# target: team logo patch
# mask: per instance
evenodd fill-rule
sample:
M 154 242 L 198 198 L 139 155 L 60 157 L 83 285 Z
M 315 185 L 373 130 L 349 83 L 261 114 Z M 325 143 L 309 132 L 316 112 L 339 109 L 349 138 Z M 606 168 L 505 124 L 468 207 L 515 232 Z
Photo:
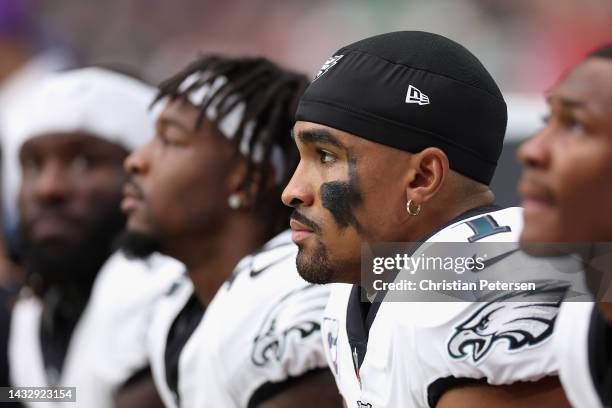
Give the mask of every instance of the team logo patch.
M 331 368 L 334 374 L 338 375 L 338 367 L 337 363 L 338 357 L 337 345 L 339 329 L 339 324 L 338 320 L 330 318 L 324 317 L 322 324 L 322 332 L 324 343 L 326 347 L 330 357 L 332 364 Z
M 361 401 L 357 401 L 357 408 L 372 408 L 372 405 L 369 403 L 365 403 Z
M 338 63 L 338 61 L 345 55 L 337 55 L 331 57 L 327 59 L 321 68 L 315 76 L 313 80 L 314 81 L 331 69 L 332 67 Z
M 447 345 L 447 350 L 451 357 L 458 359 L 470 357 L 474 363 L 481 363 L 497 343 L 505 343 L 508 351 L 516 351 L 526 347 L 537 345 L 550 337 L 553 331 L 553 326 L 562 300 L 569 285 L 562 282 L 543 283 L 538 286 L 535 291 L 523 291 L 508 293 L 486 304 L 477 310 L 474 314 L 457 326 Z
M 316 341 L 320 341 L 320 317 L 323 311 L 325 302 L 320 299 L 321 296 L 327 297 L 327 292 L 315 291 L 316 285 L 309 285 L 289 293 L 272 307 L 266 316 L 254 340 L 251 355 L 252 362 L 257 366 L 264 366 L 272 362 L 283 362 L 286 350 L 296 343 L 299 349 L 301 342 L 308 338 L 316 338 Z
M 429 97 L 423 93 L 415 87 L 411 85 L 409 85 L 406 98 L 406 103 L 411 104 L 415 103 L 419 105 L 428 105 L 430 102 Z

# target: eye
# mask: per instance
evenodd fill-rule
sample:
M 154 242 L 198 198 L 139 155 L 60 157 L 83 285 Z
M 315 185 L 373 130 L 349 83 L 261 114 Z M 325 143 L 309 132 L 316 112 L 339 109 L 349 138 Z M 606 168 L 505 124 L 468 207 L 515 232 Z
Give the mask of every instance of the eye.
M 585 133 L 585 126 L 583 122 L 578 119 L 572 114 L 563 114 L 559 119 L 560 125 L 571 132 L 576 133 Z
M 336 159 L 336 156 L 332 153 L 328 151 L 321 149 L 317 149 L 317 154 L 319 155 L 319 159 L 321 164 L 329 164 L 333 163 Z
M 27 156 L 22 158 L 21 162 L 22 172 L 25 174 L 34 174 L 40 171 L 42 165 L 41 161 L 38 157 L 32 156 Z
M 74 156 L 70 163 L 71 170 L 78 173 L 86 171 L 93 166 L 93 159 L 87 154 L 82 153 Z
M 548 125 L 550 121 L 551 117 L 550 114 L 547 114 L 541 117 L 542 122 L 544 125 Z
M 476 327 L 476 331 L 482 331 L 487 329 L 489 322 L 490 321 L 486 318 L 484 318 L 484 319 L 480 321 L 478 325 Z
M 170 137 L 169 137 L 164 133 L 160 132 L 156 134 L 158 139 L 159 139 L 163 146 L 169 146 L 167 147 L 174 146 L 180 146 L 181 144 L 177 142 Z
M 569 118 L 566 123 L 566 125 L 570 130 L 578 132 L 583 133 L 585 129 L 584 125 L 579 121 L 573 118 Z

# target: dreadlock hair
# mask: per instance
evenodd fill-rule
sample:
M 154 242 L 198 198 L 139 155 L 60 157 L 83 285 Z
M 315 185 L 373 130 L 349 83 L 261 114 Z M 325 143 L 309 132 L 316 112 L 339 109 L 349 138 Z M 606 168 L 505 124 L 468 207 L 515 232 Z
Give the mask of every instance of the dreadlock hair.
M 591 52 L 588 56 L 588 58 L 593 57 L 598 57 L 603 58 L 612 59 L 612 43 L 600 47 Z
M 255 197 L 249 197 L 252 210 L 269 221 L 270 233 L 275 234 L 286 229 L 291 209 L 283 205 L 280 198 L 283 189 L 289 181 L 299 161 L 299 154 L 291 136 L 291 132 L 299 99 L 310 82 L 304 75 L 283 69 L 265 58 L 230 58 L 218 55 L 212 55 L 199 58 L 177 74 L 161 83 L 158 94 L 153 104 L 165 98 L 172 100 L 179 98 L 187 100 L 189 94 L 208 85 L 213 93 L 207 96 L 197 108 L 201 111 L 196 122 L 196 129 L 200 127 L 204 120 L 208 120 L 207 111 L 212 102 L 217 108 L 217 114 L 212 122 L 218 130 L 220 122 L 240 103 L 245 103 L 245 109 L 232 141 L 237 155 L 241 154 L 240 147 L 249 124 L 255 123 L 249 142 L 248 152 L 245 154 L 248 165 L 245 177 L 241 185 L 249 195 L 248 186 L 255 182 Z M 277 182 L 270 184 L 271 154 L 275 146 L 281 149 L 283 158 L 282 162 L 283 174 L 275 174 Z M 181 87 L 185 80 L 195 74 L 200 76 L 197 81 L 183 89 Z M 261 145 L 263 156 L 260 161 L 254 157 L 255 145 Z M 221 76 L 228 80 L 215 90 L 212 85 Z

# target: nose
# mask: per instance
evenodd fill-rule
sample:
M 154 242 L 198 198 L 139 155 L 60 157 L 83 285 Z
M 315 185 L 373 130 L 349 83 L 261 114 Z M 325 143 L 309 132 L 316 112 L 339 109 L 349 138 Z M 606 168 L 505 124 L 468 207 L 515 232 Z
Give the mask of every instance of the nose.
M 72 188 L 71 184 L 73 179 L 71 178 L 67 168 L 57 161 L 50 161 L 45 164 L 36 178 L 34 192 L 37 199 L 43 202 L 55 202 L 64 201 L 70 193 Z M 23 185 L 29 182 L 27 178 L 24 178 Z
M 314 194 L 310 185 L 305 182 L 305 178 L 300 166 L 299 165 L 288 184 L 283 191 L 281 198 L 284 204 L 289 207 L 295 208 L 307 206 L 311 206 L 314 201 Z
M 150 144 L 151 142 L 139 147 L 126 157 L 124 164 L 124 168 L 128 173 L 133 174 L 143 174 L 148 172 L 150 165 L 149 154 Z
M 529 168 L 544 168 L 548 166 L 550 162 L 550 148 L 547 128 L 544 128 L 533 136 L 521 144 L 517 152 L 517 159 L 525 166 Z

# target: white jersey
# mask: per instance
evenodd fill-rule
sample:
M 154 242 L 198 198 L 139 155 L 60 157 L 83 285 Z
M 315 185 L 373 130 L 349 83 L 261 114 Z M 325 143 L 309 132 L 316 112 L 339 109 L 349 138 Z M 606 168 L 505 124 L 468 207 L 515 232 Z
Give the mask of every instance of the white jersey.
M 180 280 L 168 296 L 160 301 L 151 328 L 148 344 L 155 383 L 167 407 L 251 407 L 282 389 L 285 381 L 312 371 L 327 368 L 320 336 L 320 322 L 329 294 L 329 287 L 309 284 L 299 276 L 296 267 L 297 248 L 290 239 L 290 233 L 286 231 L 270 241 L 258 252 L 243 259 L 237 266 L 230 280 L 226 281 L 206 308 L 198 304 L 192 283 L 187 276 Z M 184 328 L 182 335 L 170 335 L 172 328 L 178 332 L 178 324 Z
M 595 361 L 599 363 L 606 364 L 609 371 L 611 349 L 610 332 L 606 336 L 601 332 L 597 332 L 597 327 L 603 323 L 597 320 L 603 319 L 596 308 L 594 303 L 584 302 L 567 302 L 562 307 L 555 328 L 554 339 L 555 347 L 560 363 L 559 375 L 566 394 L 573 407 L 580 408 L 589 408 L 608 407 L 612 406 L 612 401 L 602 401 L 602 396 L 598 395 L 597 387 L 605 386 L 603 377 L 597 374 L 598 370 L 593 366 Z M 600 347 L 607 348 L 607 353 L 597 349 L 599 341 L 606 342 Z M 608 371 L 607 376 L 611 376 Z
M 435 407 L 444 392 L 457 385 L 470 383 L 509 384 L 519 381 L 535 381 L 545 376 L 556 374 L 558 368 L 554 356 L 551 338 L 554 321 L 567 286 L 555 287 L 552 301 L 534 303 L 512 302 L 431 302 L 397 302 L 361 303 L 359 286 L 336 284 L 332 290 L 322 325 L 322 332 L 326 355 L 339 389 L 349 408 L 418 407 Z M 515 242 L 522 226 L 522 215 L 519 207 L 493 211 L 490 207 L 469 212 L 432 235 L 427 242 Z
M 119 252 L 110 257 L 96 277 L 89 300 L 72 334 L 61 374 L 46 372 L 40 342 L 40 330 L 42 307 L 40 300 L 31 295 L 23 295 L 14 306 L 9 342 L 9 358 L 11 382 L 15 386 L 57 386 L 76 387 L 76 403 L 29 403 L 34 407 L 55 407 L 59 406 L 74 407 L 101 408 L 113 406 L 113 393 L 125 382 L 148 365 L 144 344 L 153 306 L 182 272 L 183 267 L 178 261 L 156 254 L 146 262 L 127 259 Z

